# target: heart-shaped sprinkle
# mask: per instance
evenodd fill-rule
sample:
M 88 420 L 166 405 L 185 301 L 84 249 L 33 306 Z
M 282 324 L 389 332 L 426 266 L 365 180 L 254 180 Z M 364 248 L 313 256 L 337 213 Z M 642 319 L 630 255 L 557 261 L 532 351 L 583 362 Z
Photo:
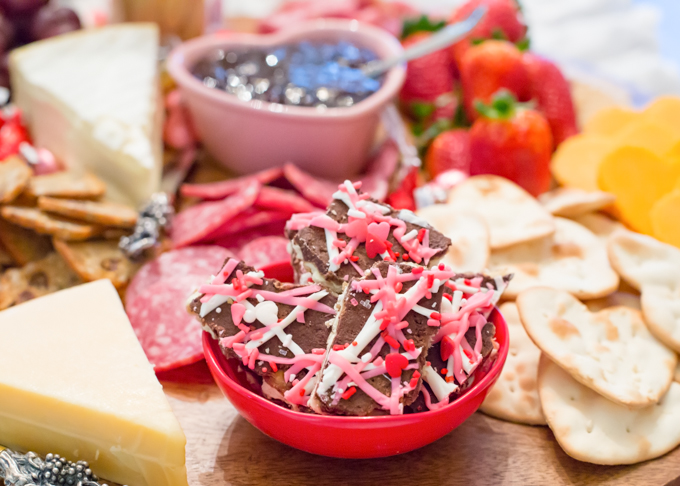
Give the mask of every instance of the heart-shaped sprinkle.
M 386 240 L 389 234 L 390 228 L 390 224 L 386 222 L 382 222 L 380 223 L 372 223 L 368 225 L 367 229 L 368 235 L 380 240 Z
M 234 303 L 231 307 L 231 313 L 233 322 L 235 326 L 238 326 L 243 318 L 246 312 L 245 306 L 239 303 Z
M 357 219 L 345 225 L 345 234 L 351 238 L 356 238 L 360 242 L 366 241 L 367 235 L 367 231 L 368 225 L 366 219 Z
M 450 336 L 446 336 L 441 340 L 440 347 L 440 356 L 443 361 L 447 361 L 454 351 L 455 345 L 453 340 Z
M 383 253 L 387 250 L 387 246 L 386 246 L 384 241 L 370 237 L 366 242 L 366 246 L 367 256 L 372 259 L 378 255 Z
M 392 378 L 400 378 L 403 370 L 408 366 L 408 359 L 404 356 L 398 353 L 391 353 L 386 356 L 385 361 L 385 366 L 388 373 Z

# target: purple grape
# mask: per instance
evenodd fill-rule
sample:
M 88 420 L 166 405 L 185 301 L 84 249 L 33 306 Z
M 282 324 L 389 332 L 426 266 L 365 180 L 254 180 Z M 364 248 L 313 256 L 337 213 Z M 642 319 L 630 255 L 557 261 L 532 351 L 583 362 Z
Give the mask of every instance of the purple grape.
M 14 15 L 18 15 L 30 13 L 34 13 L 47 4 L 49 0 L 0 0 L 0 10 L 6 13 L 9 17 L 13 17 Z
M 41 40 L 80 29 L 81 25 L 80 21 L 76 13 L 71 9 L 64 7 L 56 7 L 52 5 L 47 5 L 39 10 L 33 18 L 30 27 L 30 35 L 32 40 Z

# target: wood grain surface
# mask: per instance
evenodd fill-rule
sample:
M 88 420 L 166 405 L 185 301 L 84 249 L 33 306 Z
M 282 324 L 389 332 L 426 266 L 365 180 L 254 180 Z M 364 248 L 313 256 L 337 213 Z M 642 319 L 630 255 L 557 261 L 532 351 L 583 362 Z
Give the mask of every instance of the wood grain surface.
M 680 448 L 659 459 L 632 466 L 598 466 L 573 460 L 562 451 L 547 427 L 532 427 L 508 423 L 477 413 L 460 427 L 435 443 L 416 451 L 390 458 L 366 460 L 346 460 L 321 457 L 293 449 L 264 435 L 242 418 L 214 385 L 187 385 L 163 383 L 171 404 L 187 435 L 187 465 L 190 486 L 248 486 L 271 485 L 283 486 L 402 485 L 434 486 L 453 485 L 669 485 L 678 486 L 680 471 Z

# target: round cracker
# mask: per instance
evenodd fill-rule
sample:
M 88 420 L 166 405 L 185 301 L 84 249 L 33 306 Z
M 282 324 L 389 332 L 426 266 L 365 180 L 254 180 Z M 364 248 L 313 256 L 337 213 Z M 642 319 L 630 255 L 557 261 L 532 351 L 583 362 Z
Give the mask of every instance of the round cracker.
M 599 213 L 588 213 L 571 219 L 585 227 L 589 230 L 596 236 L 606 243 L 613 234 L 619 231 L 627 231 L 627 228 L 619 222 Z
M 619 290 L 619 291 L 602 298 L 589 300 L 584 302 L 585 304 L 591 312 L 598 312 L 607 308 L 621 306 L 641 311 L 641 307 L 640 296 L 635 294 Z
M 539 202 L 544 206 L 547 211 L 556 216 L 569 217 L 576 217 L 602 209 L 614 203 L 616 199 L 613 194 L 600 191 L 586 191 L 581 189 L 561 187 L 547 192 L 539 196 Z
M 658 404 L 637 410 L 633 410 L 608 400 L 581 384 L 545 356 L 541 356 L 538 374 L 538 390 L 547 422 L 561 447 L 570 456 L 581 461 L 604 465 L 614 465 L 633 464 L 658 457 L 672 450 L 680 444 L 680 384 L 674 382 Z
M 616 234 L 612 237 L 608 247 L 610 260 L 617 272 L 631 285 L 641 291 L 641 301 L 643 314 L 650 330 L 659 340 L 676 351 L 680 353 L 680 250 L 673 246 L 662 243 L 651 237 L 630 232 Z
M 457 185 L 449 192 L 448 203 L 454 212 L 472 212 L 480 215 L 489 229 L 490 235 L 490 245 L 492 249 L 498 249 L 548 236 L 555 232 L 555 226 L 551 215 L 526 191 L 512 182 L 504 178 L 491 175 L 482 175 L 471 177 Z
M 569 292 L 582 299 L 591 299 L 605 296 L 615 291 L 620 280 L 608 262 L 606 249 L 603 243 L 584 227 L 567 219 L 555 218 L 555 223 L 557 230 L 553 236 L 517 245 L 492 252 L 489 262 L 489 270 L 494 274 L 514 274 L 514 278 L 510 283 L 505 293 L 505 298 L 514 299 L 522 291 L 532 287 L 545 286 Z
M 528 334 L 537 346 L 557 364 L 579 381 L 612 401 L 634 408 L 641 408 L 658 402 L 670 386 L 677 363 L 676 355 L 660 343 L 650 334 L 639 311 L 625 307 L 614 307 L 595 313 L 590 312 L 585 305 L 568 293 L 547 288 L 535 288 L 523 292 L 516 301 L 522 322 Z
M 474 214 L 455 211 L 449 205 L 434 205 L 422 209 L 417 212 L 418 216 L 429 222 L 432 226 L 451 240 L 451 245 L 447 253 L 442 260 L 458 272 L 469 272 L 478 273 L 486 268 L 490 252 L 489 243 L 489 233 L 485 223 L 480 217 Z
M 526 333 L 522 325 L 516 305 L 510 302 L 506 302 L 500 306 L 500 311 L 508 325 L 510 340 L 510 348 L 506 362 L 499 377 L 480 408 L 485 414 L 507 421 L 530 425 L 547 425 L 540 404 L 536 382 L 538 362 L 541 353 Z

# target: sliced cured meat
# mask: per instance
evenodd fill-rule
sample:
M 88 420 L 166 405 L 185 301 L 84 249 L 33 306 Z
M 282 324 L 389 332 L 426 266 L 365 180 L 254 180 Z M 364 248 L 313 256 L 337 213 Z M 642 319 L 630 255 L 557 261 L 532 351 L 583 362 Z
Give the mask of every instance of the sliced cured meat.
M 207 242 L 220 241 L 232 235 L 237 235 L 259 227 L 276 223 L 283 229 L 283 224 L 290 218 L 291 213 L 271 210 L 262 210 L 254 208 L 250 208 L 228 221 L 221 227 L 204 239 Z M 282 234 L 282 230 L 276 234 Z
M 301 197 L 293 191 L 286 190 L 273 187 L 262 187 L 255 204 L 257 208 L 286 212 L 289 214 L 306 212 L 310 212 L 318 209 L 305 199 Z
M 310 202 L 320 207 L 326 207 L 332 199 L 332 195 L 337 191 L 338 183 L 317 178 L 304 171 L 293 164 L 289 163 L 284 165 L 283 169 L 285 178 Z
M 180 189 L 180 194 L 185 197 L 194 197 L 209 200 L 219 200 L 237 193 L 244 185 L 256 180 L 261 184 L 267 184 L 283 176 L 283 169 L 279 167 L 264 170 L 255 174 L 240 177 L 217 182 L 198 184 L 183 184 Z
M 126 311 L 136 335 L 149 361 L 157 372 L 165 371 L 196 362 L 203 358 L 201 330 L 200 324 L 186 312 L 185 306 L 187 299 L 195 288 L 195 276 L 187 275 L 178 278 L 161 280 L 147 287 L 126 305 Z
M 260 226 L 254 228 L 230 235 L 227 235 L 213 241 L 212 243 L 230 250 L 236 254 L 240 253 L 241 248 L 258 238 L 270 236 L 280 236 L 284 235 L 285 221 L 276 222 Z
M 222 265 L 225 260 L 235 256 L 232 252 L 222 247 L 212 245 L 205 246 L 188 247 L 167 252 L 162 254 L 155 259 L 145 264 L 136 274 L 129 285 L 126 292 L 126 303 L 130 304 L 147 289 L 159 282 L 167 280 L 174 280 L 182 278 L 193 279 L 188 285 L 202 283 L 204 279 Z
M 281 236 L 269 236 L 255 239 L 241 248 L 239 255 L 245 263 L 258 269 L 267 266 L 290 261 L 290 256 L 287 251 L 288 240 Z
M 245 210 L 252 207 L 261 189 L 261 184 L 255 180 L 250 180 L 238 192 L 227 198 L 220 201 L 206 202 L 191 207 L 179 213 L 173 222 L 172 231 L 172 240 L 175 247 L 180 248 L 200 241 L 223 226 L 227 222 Z

